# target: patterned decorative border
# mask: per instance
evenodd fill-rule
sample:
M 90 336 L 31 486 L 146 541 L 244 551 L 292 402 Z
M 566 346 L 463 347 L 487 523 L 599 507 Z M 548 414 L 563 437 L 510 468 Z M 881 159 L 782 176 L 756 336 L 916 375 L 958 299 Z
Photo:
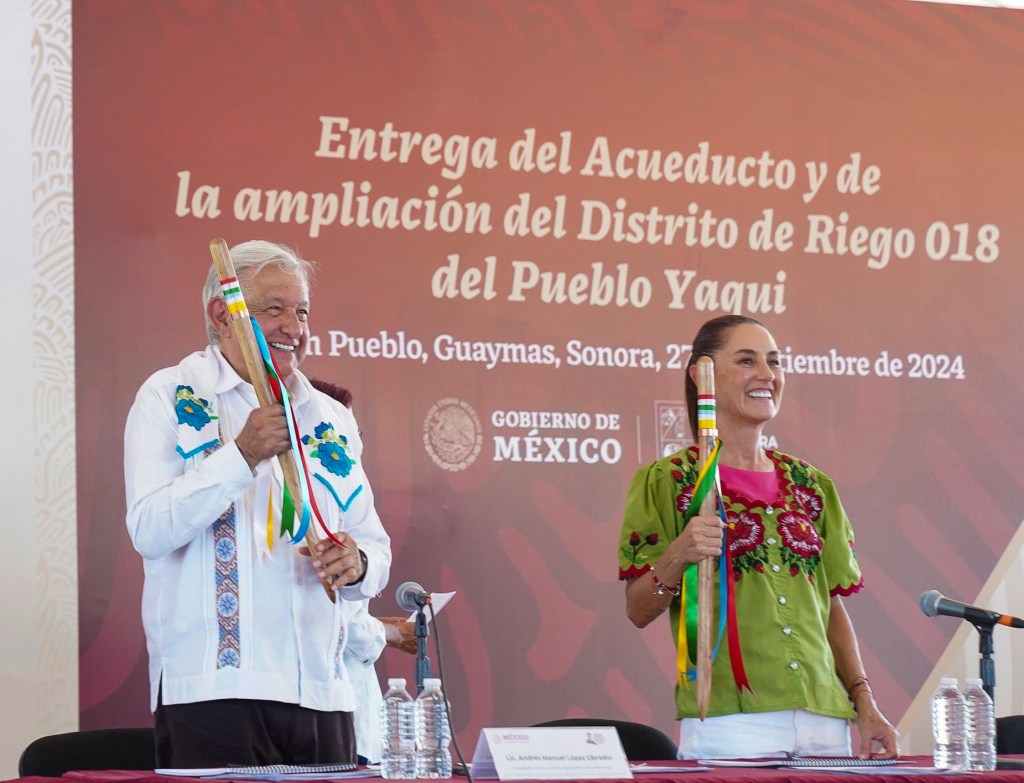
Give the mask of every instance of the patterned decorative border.
M 239 581 L 237 547 L 237 526 L 234 503 L 220 516 L 213 526 L 215 557 L 215 590 L 219 637 L 216 668 L 240 668 L 241 662 Z
M 33 0 L 31 7 L 32 22 L 31 59 L 33 267 L 34 357 L 36 369 L 32 408 L 34 434 L 36 535 L 47 544 L 38 579 L 40 616 L 47 619 L 39 628 L 39 689 L 37 724 L 41 726 L 61 726 L 78 713 L 78 630 L 75 461 L 74 316 L 72 158 L 72 63 L 71 0 Z

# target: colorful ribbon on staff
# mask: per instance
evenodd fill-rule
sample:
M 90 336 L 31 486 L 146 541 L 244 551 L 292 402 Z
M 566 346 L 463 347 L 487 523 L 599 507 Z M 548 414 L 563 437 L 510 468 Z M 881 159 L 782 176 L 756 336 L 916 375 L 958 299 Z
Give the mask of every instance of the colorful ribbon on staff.
M 288 391 L 283 383 L 259 324 L 249 313 L 237 277 L 231 277 L 220 281 L 222 291 L 231 319 L 249 319 L 270 388 L 275 400 L 284 407 L 289 436 L 290 448 L 296 467 L 301 466 L 299 473 L 300 498 L 293 498 L 287 482 L 283 481 L 280 532 L 275 536 L 272 503 L 268 502 L 267 537 L 268 548 L 272 550 L 273 542 L 278 535 L 288 535 L 292 544 L 301 542 L 306 536 L 311 519 L 315 519 L 327 538 L 339 546 L 346 547 L 327 527 L 317 507 L 304 454 L 300 446 L 301 438 Z M 294 529 L 297 516 L 299 521 L 298 529 Z
M 734 682 L 741 692 L 745 689 L 753 693 L 745 670 L 740 643 L 736 611 L 733 572 L 729 561 L 728 526 L 719 561 L 719 615 L 718 632 L 712 654 L 712 662 L 717 656 L 722 638 L 727 633 L 728 646 Z M 698 564 L 690 564 L 684 572 L 681 588 L 681 614 L 678 628 L 677 647 L 677 666 L 681 682 L 686 686 L 696 679 L 695 656 L 697 645 L 698 604 Z M 686 524 L 697 515 L 704 499 L 713 489 L 718 491 L 717 470 L 721 441 L 716 438 L 714 447 L 699 473 L 685 518 Z M 726 525 L 726 515 L 719 490 L 718 512 L 720 519 Z M 710 414 L 713 422 L 713 409 Z
M 284 407 L 293 457 L 297 466 L 301 466 L 299 473 L 301 511 L 299 513 L 285 481 L 283 490 L 280 534 L 290 536 L 291 543 L 298 543 L 305 538 L 311 518 L 315 519 L 327 538 L 339 546 L 346 548 L 344 544 L 332 533 L 324 522 L 317 506 L 310 482 L 310 476 L 304 454 L 300 446 L 301 437 L 288 391 L 281 379 L 262 331 L 256 319 L 250 316 L 250 320 L 274 399 Z M 268 518 L 268 545 L 273 537 L 272 523 Z M 299 516 L 299 528 L 294 530 L 295 516 Z

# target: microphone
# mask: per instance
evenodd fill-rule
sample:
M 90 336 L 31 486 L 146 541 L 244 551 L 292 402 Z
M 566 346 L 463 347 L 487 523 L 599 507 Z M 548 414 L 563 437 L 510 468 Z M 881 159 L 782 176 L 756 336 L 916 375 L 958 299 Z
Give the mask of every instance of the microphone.
M 403 583 L 397 588 L 395 598 L 397 605 L 402 609 L 406 611 L 416 611 L 430 603 L 430 595 L 422 586 L 415 582 L 408 581 Z
M 1024 620 L 1010 615 L 1005 615 L 965 604 L 945 597 L 938 590 L 930 590 L 921 595 L 920 602 L 920 608 L 925 615 L 932 617 L 940 615 L 962 618 L 973 624 L 989 626 L 997 624 L 1015 628 L 1024 628 Z
M 427 645 L 426 641 L 428 634 L 427 619 L 423 608 L 431 603 L 430 595 L 419 583 L 408 581 L 403 583 L 396 589 L 396 604 L 405 611 L 416 612 L 414 631 L 414 636 L 417 642 L 416 667 L 416 681 L 417 693 L 422 693 L 426 679 L 430 677 L 430 661 L 427 655 Z

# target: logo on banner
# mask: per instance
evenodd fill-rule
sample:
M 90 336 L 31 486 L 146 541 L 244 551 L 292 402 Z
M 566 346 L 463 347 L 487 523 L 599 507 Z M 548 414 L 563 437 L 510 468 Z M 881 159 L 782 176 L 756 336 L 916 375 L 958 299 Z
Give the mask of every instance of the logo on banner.
M 622 445 L 617 436 L 622 428 L 620 414 L 608 412 L 566 411 L 525 410 L 493 410 L 489 422 L 496 431 L 493 437 L 494 451 L 492 459 L 496 462 L 582 464 L 580 465 L 617 464 L 622 456 Z
M 482 448 L 483 439 L 481 423 L 474 409 L 466 402 L 457 398 L 446 398 L 439 401 L 429 409 L 424 421 L 423 434 L 424 447 L 436 465 L 443 469 L 455 472 L 464 470 L 475 461 Z
M 686 403 L 682 401 L 672 401 L 656 400 L 655 405 L 656 433 L 656 445 L 658 458 L 668 456 L 686 448 L 693 443 L 689 428 Z
M 618 437 L 622 427 L 620 414 L 602 411 L 592 412 L 583 411 L 509 410 L 496 409 L 489 412 L 489 423 L 493 431 L 487 435 L 493 446 L 492 461 L 516 463 L 556 463 L 570 465 L 616 465 L 622 458 L 622 444 Z M 454 472 L 467 469 L 479 457 L 485 435 L 479 418 L 473 407 L 463 400 L 452 397 L 440 400 L 428 412 L 424 420 L 423 439 L 425 449 L 437 466 Z

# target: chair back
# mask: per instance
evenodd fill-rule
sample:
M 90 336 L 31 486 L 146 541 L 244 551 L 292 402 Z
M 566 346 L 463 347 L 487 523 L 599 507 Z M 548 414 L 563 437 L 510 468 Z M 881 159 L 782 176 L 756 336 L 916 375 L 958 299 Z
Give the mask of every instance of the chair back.
M 19 777 L 59 777 L 67 772 L 81 770 L 153 770 L 156 766 L 154 729 L 150 728 L 116 728 L 71 732 L 46 736 L 36 739 L 27 746 L 20 757 L 18 768 Z
M 1024 754 L 1024 715 L 1014 715 L 996 718 L 996 748 L 997 754 Z
M 678 747 L 668 736 L 658 729 L 645 724 L 621 720 L 590 718 L 563 718 L 535 724 L 535 727 L 585 727 L 610 726 L 616 728 L 628 761 L 676 760 Z

